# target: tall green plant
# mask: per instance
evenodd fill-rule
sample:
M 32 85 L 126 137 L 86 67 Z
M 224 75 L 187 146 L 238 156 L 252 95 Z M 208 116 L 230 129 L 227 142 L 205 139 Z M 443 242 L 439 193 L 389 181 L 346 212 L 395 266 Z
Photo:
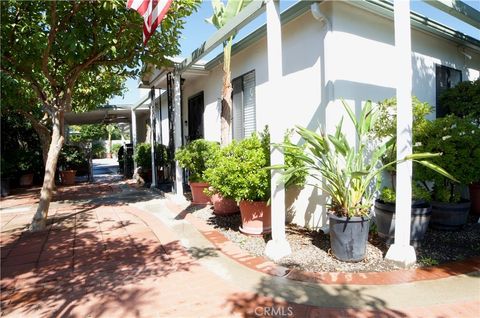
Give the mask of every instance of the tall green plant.
M 342 101 L 344 107 L 355 128 L 357 147 L 351 145 L 346 136 L 342 131 L 343 117 L 338 125 L 334 134 L 330 135 L 323 133 L 319 134 L 302 127 L 297 127 L 296 132 L 304 139 L 306 146 L 306 153 L 296 153 L 297 158 L 305 163 L 305 167 L 293 168 L 287 168 L 284 172 L 284 177 L 287 182 L 299 169 L 308 171 L 311 177 L 318 181 L 312 185 L 317 187 L 330 196 L 329 210 L 339 216 L 350 217 L 368 215 L 372 204 L 373 192 L 370 186 L 374 180 L 381 172 L 397 163 L 396 159 L 387 163 L 382 163 L 381 159 L 394 141 L 392 137 L 381 144 L 370 154 L 368 150 L 369 140 L 374 126 L 378 117 L 378 112 L 374 110 L 370 101 L 365 104 L 358 119 L 347 104 Z M 423 159 L 435 157 L 440 154 L 424 153 L 420 154 L 413 154 L 404 158 L 400 161 L 412 160 L 428 167 L 450 178 L 454 178 L 441 168 Z M 281 144 L 285 148 L 299 148 L 297 145 Z M 285 166 L 278 166 L 273 168 L 285 169 Z
M 232 35 L 223 43 L 224 51 L 224 62 L 223 67 L 224 73 L 223 80 L 222 93 L 221 124 L 221 139 L 222 145 L 228 144 L 230 140 L 231 129 L 232 97 L 231 71 L 230 63 L 231 57 L 231 51 L 234 35 Z M 212 17 L 206 19 L 207 22 L 214 25 L 218 30 L 222 27 L 238 14 L 241 10 L 249 4 L 253 0 L 228 0 L 226 5 L 220 0 L 212 0 L 213 13 Z
M 205 182 L 204 172 L 207 168 L 207 163 L 211 157 L 215 156 L 219 149 L 218 143 L 212 141 L 208 141 L 201 139 L 197 139 L 182 147 L 175 153 L 175 158 L 178 162 L 181 167 L 189 170 L 190 174 L 189 178 L 190 182 Z
M 241 141 L 234 140 L 232 143 L 221 149 L 220 153 L 209 162 L 209 167 L 205 172 L 206 179 L 216 192 L 219 192 L 223 197 L 233 199 L 237 201 L 243 200 L 256 201 L 268 201 L 270 197 L 271 187 L 271 176 L 270 172 L 267 168 L 270 164 L 270 136 L 267 127 L 260 136 L 255 133 L 249 137 Z

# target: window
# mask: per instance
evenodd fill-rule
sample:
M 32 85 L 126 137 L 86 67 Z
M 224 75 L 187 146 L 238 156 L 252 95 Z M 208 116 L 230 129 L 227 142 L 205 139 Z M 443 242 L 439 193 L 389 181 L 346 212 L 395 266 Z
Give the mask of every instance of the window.
M 232 119 L 233 139 L 240 140 L 249 136 L 256 131 L 256 118 L 255 87 L 255 70 L 248 73 L 233 80 L 232 83 L 233 90 L 232 97 L 233 106 Z
M 461 71 L 446 66 L 440 65 L 436 65 L 436 117 L 443 117 L 448 114 L 448 110 L 443 107 L 440 103 L 440 97 L 442 93 L 448 89 L 453 87 L 462 81 L 462 76 Z

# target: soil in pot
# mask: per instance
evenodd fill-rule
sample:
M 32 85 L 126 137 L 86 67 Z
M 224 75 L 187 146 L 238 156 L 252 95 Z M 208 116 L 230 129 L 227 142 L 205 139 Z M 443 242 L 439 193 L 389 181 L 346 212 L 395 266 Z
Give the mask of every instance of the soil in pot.
M 249 201 L 243 200 L 239 203 L 242 222 L 242 226 L 239 228 L 242 233 L 252 235 L 259 235 L 271 232 L 271 206 L 263 201 Z
M 331 251 L 336 258 L 342 261 L 349 262 L 359 262 L 365 258 L 366 249 L 369 231 L 371 216 L 361 217 L 353 217 L 349 218 L 336 216 L 332 213 L 328 213 L 330 225 L 329 229 L 330 233 L 330 239 Z
M 377 226 L 378 234 L 381 238 L 385 240 L 387 244 L 393 243 L 395 230 L 395 205 L 390 203 L 385 203 L 380 200 L 375 200 L 375 222 Z M 412 204 L 411 217 L 410 237 L 413 245 L 418 245 L 418 242 L 422 241 L 427 230 L 431 215 L 431 205 L 424 201 L 419 201 Z
M 214 208 L 214 214 L 219 215 L 228 215 L 233 214 L 239 212 L 239 207 L 236 202 L 232 199 L 225 198 L 221 195 L 217 193 L 216 193 L 212 196 L 211 200 L 213 204 Z
M 430 226 L 435 229 L 444 230 L 460 230 L 467 222 L 468 216 L 470 209 L 470 201 L 466 200 L 462 200 L 462 201 L 458 203 L 454 203 L 432 202 L 432 213 L 430 222 Z
M 189 183 L 191 189 L 192 195 L 192 203 L 195 204 L 210 204 L 211 202 L 210 196 L 204 193 L 204 189 L 208 189 L 209 185 L 208 183 L 192 182 Z
M 63 170 L 65 171 L 60 171 L 61 180 L 63 185 L 73 185 L 75 184 L 75 180 L 76 170 Z
M 471 211 L 473 214 L 480 215 L 480 183 L 473 183 L 469 185 L 469 190 L 471 205 Z

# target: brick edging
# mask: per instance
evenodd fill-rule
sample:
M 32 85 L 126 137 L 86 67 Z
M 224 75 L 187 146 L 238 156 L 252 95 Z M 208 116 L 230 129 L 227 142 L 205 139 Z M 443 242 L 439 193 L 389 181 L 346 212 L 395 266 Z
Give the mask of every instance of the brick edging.
M 429 267 L 417 269 L 398 270 L 389 272 L 371 272 L 359 273 L 337 272 L 308 272 L 295 269 L 290 269 L 276 264 L 262 256 L 253 256 L 243 250 L 227 238 L 220 232 L 196 217 L 186 211 L 172 201 L 167 199 L 167 207 L 171 212 L 175 213 L 177 218 L 181 218 L 186 220 L 190 223 L 224 254 L 241 264 L 251 269 L 275 276 L 283 276 L 292 280 L 325 284 L 346 284 L 369 285 L 382 285 L 399 284 L 427 280 L 435 280 L 473 272 L 480 271 L 480 257 L 476 257 L 466 260 L 453 262 L 444 264 L 434 267 Z

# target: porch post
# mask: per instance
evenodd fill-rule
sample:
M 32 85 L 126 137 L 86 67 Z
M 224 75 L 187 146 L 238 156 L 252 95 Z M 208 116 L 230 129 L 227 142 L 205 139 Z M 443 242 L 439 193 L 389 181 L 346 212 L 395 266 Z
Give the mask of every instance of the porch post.
M 133 148 L 134 153 L 137 143 L 137 124 L 136 111 L 137 110 L 133 109 L 131 111 L 131 141 Z M 136 170 L 137 166 L 136 162 L 134 160 L 134 171 Z M 126 148 L 125 150 L 125 155 L 126 153 Z
M 181 113 L 182 109 L 181 104 L 181 80 L 179 72 L 175 72 L 173 77 L 174 81 L 174 118 L 174 140 L 175 150 L 179 149 L 182 145 L 182 130 Z M 175 182 L 174 186 L 176 195 L 183 196 L 183 169 L 179 166 L 178 161 L 175 161 L 176 172 L 175 175 Z
M 397 150 L 397 160 L 403 159 L 406 156 L 412 154 L 412 101 L 411 97 L 412 85 L 411 39 L 410 12 L 410 4 L 409 0 L 394 0 L 394 18 L 396 54 L 397 76 Z M 385 258 L 401 266 L 406 267 L 416 262 L 416 256 L 414 248 L 410 244 L 411 200 L 412 164 L 411 160 L 397 164 L 396 209 L 394 244 L 390 246 Z
M 282 66 L 282 50 L 281 27 L 279 0 L 269 0 L 266 4 L 267 25 L 268 73 L 269 82 L 268 85 L 270 101 L 271 105 L 279 106 L 276 110 L 280 112 L 285 111 L 281 102 L 280 98 L 276 98 L 281 90 L 281 81 L 283 73 Z M 278 181 L 282 174 L 277 170 L 272 170 L 271 183 L 271 213 L 272 239 L 267 243 L 265 253 L 271 259 L 276 260 L 285 256 L 291 254 L 291 249 L 285 235 L 285 193 L 284 184 Z M 271 138 L 271 143 L 279 143 L 283 141 L 283 135 L 284 129 L 281 122 L 282 114 L 276 113 L 280 116 L 273 116 L 270 124 Z M 284 155 L 281 149 L 271 147 L 271 165 L 280 165 L 284 164 Z
M 156 188 L 157 186 L 157 172 L 155 158 L 155 137 L 156 131 L 154 130 L 155 114 L 155 89 L 153 86 L 151 89 L 150 95 L 151 99 L 150 110 L 150 133 L 151 155 L 151 170 L 152 170 L 151 174 L 152 182 L 150 188 Z

